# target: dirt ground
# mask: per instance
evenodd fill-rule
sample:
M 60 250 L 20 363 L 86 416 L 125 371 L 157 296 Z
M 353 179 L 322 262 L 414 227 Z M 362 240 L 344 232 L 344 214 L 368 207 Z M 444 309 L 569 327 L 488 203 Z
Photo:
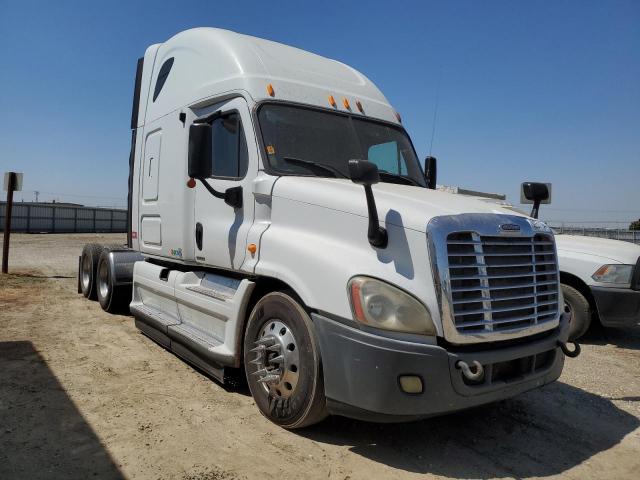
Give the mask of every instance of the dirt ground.
M 640 328 L 592 333 L 583 345 L 583 354 L 576 359 L 568 359 L 561 380 L 553 384 L 502 402 L 435 419 L 401 425 L 377 425 L 336 417 L 303 431 L 288 432 L 268 422 L 259 413 L 246 389 L 227 390 L 136 331 L 131 317 L 108 314 L 76 293 L 77 258 L 84 242 L 115 243 L 125 240 L 123 235 L 12 235 L 10 275 L 0 276 L 0 479 L 72 478 L 225 479 L 279 478 L 283 479 L 474 478 L 562 477 L 579 479 L 640 478 Z

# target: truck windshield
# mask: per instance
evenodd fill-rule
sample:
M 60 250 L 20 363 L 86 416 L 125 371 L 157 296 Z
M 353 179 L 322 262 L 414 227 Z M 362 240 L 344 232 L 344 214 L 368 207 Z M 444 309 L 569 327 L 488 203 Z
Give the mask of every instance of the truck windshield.
M 364 159 L 374 163 L 379 167 L 381 181 L 426 187 L 420 165 L 408 136 L 403 129 L 384 123 L 342 114 L 289 105 L 265 104 L 260 108 L 258 116 L 262 133 L 266 156 L 269 166 L 278 173 L 310 176 L 349 177 L 347 162 L 351 159 Z

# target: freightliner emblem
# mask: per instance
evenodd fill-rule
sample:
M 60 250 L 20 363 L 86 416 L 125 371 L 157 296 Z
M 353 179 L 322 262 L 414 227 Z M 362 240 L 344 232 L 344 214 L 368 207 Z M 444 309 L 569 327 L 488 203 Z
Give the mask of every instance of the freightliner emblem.
M 516 224 L 503 224 L 499 226 L 500 231 L 503 232 L 519 232 L 520 230 L 520 226 Z

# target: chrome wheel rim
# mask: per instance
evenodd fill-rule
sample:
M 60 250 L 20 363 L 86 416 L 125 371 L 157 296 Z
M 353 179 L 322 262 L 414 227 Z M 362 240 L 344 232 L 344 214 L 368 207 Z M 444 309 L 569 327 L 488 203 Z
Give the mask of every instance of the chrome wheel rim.
M 90 282 L 91 274 L 91 268 L 92 268 L 90 255 L 85 255 L 82 260 L 81 277 L 82 286 L 84 290 L 88 290 Z
M 268 394 L 280 398 L 288 398 L 295 393 L 299 377 L 299 352 L 297 342 L 290 328 L 283 322 L 277 319 L 273 319 L 263 324 L 254 343 L 254 347 L 251 351 L 255 353 L 255 358 L 250 362 L 258 368 L 253 374 Z
M 99 264 L 98 275 L 98 287 L 101 298 L 106 298 L 108 294 L 109 290 L 109 270 L 107 262 L 103 262 Z

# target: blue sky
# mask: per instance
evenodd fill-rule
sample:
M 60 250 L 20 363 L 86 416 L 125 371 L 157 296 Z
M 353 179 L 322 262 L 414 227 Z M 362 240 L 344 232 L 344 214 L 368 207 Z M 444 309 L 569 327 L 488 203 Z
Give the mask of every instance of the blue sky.
M 165 41 L 173 34 L 196 25 L 222 27 L 292 45 L 351 64 L 374 81 L 401 114 L 421 158 L 428 154 L 438 88 L 439 102 L 433 154 L 439 158 L 439 183 L 501 193 L 517 203 L 520 182 L 529 180 L 553 182 L 553 204 L 542 208 L 546 219 L 573 221 L 625 221 L 640 217 L 640 1 L 370 2 L 300 2 L 258 1 L 120 2 L 0 0 L 0 171 L 11 169 L 25 172 L 24 200 L 31 200 L 36 189 L 42 201 L 54 198 L 96 205 L 123 205 L 126 197 L 127 164 L 130 138 L 129 123 L 135 62 L 149 44 Z

